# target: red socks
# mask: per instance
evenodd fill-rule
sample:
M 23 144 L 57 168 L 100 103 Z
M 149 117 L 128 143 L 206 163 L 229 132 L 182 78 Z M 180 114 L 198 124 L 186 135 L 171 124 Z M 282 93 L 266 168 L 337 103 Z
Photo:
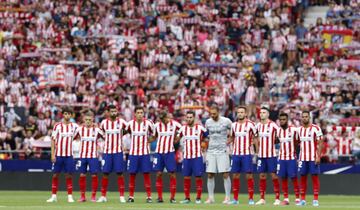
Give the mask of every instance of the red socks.
M 72 195 L 73 188 L 72 177 L 68 177 L 70 178 L 66 178 L 66 182 L 67 190 L 68 195 Z
M 184 178 L 184 189 L 185 199 L 190 199 L 190 195 L 191 179 L 189 178 Z
M 285 178 L 283 178 L 282 181 L 282 188 L 283 194 L 285 199 L 288 199 L 288 181 L 287 177 Z
M 163 181 L 161 176 L 160 176 L 156 178 L 156 187 L 158 195 L 158 198 L 162 199 L 163 198 L 162 194 L 163 188 Z
M 98 179 L 97 175 L 92 175 L 92 185 L 91 183 L 92 189 L 92 197 L 95 197 L 96 195 L 97 190 L 98 186 Z
M 145 173 L 143 174 L 144 178 L 144 183 L 147 195 L 147 197 L 151 197 L 151 184 L 150 175 L 149 173 Z
M 125 186 L 124 181 L 124 177 L 122 176 L 118 176 L 117 182 L 118 184 L 118 189 L 120 196 L 124 196 Z
M 102 183 L 101 192 L 102 196 L 106 197 L 107 190 L 109 179 L 108 181 L 108 177 L 104 177 L 103 175 L 102 179 Z
M 277 199 L 280 199 L 280 188 L 279 179 L 277 178 L 272 180 L 273 182 L 273 187 L 275 195 L 276 200 Z
M 170 192 L 171 196 L 170 194 L 170 199 L 174 199 L 175 198 L 176 188 L 176 178 L 172 177 L 170 177 Z
M 79 181 L 79 186 L 81 194 L 81 197 L 85 197 L 86 185 L 86 176 L 80 176 Z
M 299 197 L 299 188 L 298 181 L 297 177 L 296 177 L 292 178 L 292 179 L 294 190 L 295 196 L 297 200 Z
M 266 179 L 260 179 L 260 184 L 259 189 L 260 187 L 260 193 L 261 199 L 265 199 L 266 184 Z
M 314 196 L 314 200 L 318 200 L 319 190 L 320 186 L 319 179 L 318 175 L 312 175 L 313 189 Z
M 201 177 L 197 177 L 196 180 L 196 185 L 197 197 L 196 197 L 197 199 L 201 199 L 202 189 L 203 182 Z
M 59 182 L 58 177 L 52 177 L 52 194 L 56 194 L 58 189 Z
M 303 175 L 305 176 L 301 176 L 301 189 L 300 187 L 301 200 L 305 200 L 307 189 L 307 175 Z
M 136 174 L 130 174 L 129 187 L 129 197 L 134 197 L 135 183 Z
M 238 200 L 238 196 L 240 187 L 240 179 L 238 178 L 233 178 L 233 194 L 234 200 L 238 201 L 236 200 Z
M 252 199 L 253 201 L 254 189 L 254 182 L 253 178 L 251 178 L 247 180 L 248 187 L 248 191 L 249 199 Z

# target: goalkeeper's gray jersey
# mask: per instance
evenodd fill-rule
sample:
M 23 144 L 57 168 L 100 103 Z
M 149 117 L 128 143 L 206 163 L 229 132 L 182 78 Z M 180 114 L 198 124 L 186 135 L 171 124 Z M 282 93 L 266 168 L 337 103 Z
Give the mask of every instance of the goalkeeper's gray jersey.
M 207 152 L 211 154 L 218 154 L 225 153 L 227 149 L 227 138 L 229 131 L 230 133 L 232 121 L 229 119 L 225 117 L 220 116 L 218 120 L 219 121 L 215 121 L 211 118 L 206 121 L 205 126 L 209 134 L 208 136 L 209 140 L 209 144 L 208 147 Z

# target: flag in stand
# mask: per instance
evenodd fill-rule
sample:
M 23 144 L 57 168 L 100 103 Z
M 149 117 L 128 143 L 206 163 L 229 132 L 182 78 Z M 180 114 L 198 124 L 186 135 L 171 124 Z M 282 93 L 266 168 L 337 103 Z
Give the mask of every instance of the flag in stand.
M 39 83 L 39 87 L 42 88 L 43 88 L 48 85 L 48 86 L 53 87 L 61 87 L 65 86 L 65 69 L 63 65 L 49 65 L 45 64 L 40 67 Z

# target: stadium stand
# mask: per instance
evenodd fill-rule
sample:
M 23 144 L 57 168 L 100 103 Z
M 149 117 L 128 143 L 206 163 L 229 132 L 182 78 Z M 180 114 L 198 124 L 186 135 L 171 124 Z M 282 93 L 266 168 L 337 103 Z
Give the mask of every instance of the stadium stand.
M 0 6 L 0 159 L 49 158 L 48 151 L 52 126 L 61 118 L 61 107 L 67 105 L 75 108 L 74 120 L 79 121 L 79 111 L 85 107 L 95 110 L 97 123 L 106 116 L 105 107 L 110 104 L 118 105 L 125 120 L 133 119 L 133 106 L 140 105 L 147 107 L 147 118 L 156 121 L 158 109 L 167 109 L 175 118 L 181 121 L 184 111 L 194 109 L 201 122 L 208 118 L 207 108 L 215 103 L 222 107 L 222 112 L 231 119 L 235 118 L 233 109 L 238 105 L 243 104 L 250 106 L 250 119 L 256 120 L 260 105 L 267 104 L 271 109 L 271 119 L 276 121 L 279 111 L 289 112 L 292 125 L 299 126 L 301 110 L 310 109 L 314 122 L 320 124 L 327 138 L 322 162 L 344 162 L 354 161 L 353 153 L 359 158 L 360 145 L 359 114 L 360 101 L 359 50 L 359 1 L 274 0 L 270 1 L 260 0 L 213 1 L 195 0 L 122 0 L 84 1 L 68 0 L 60 1 L 38 0 L 1 0 Z M 305 12 L 309 5 L 330 5 L 325 19 L 318 18 L 315 25 L 304 26 Z

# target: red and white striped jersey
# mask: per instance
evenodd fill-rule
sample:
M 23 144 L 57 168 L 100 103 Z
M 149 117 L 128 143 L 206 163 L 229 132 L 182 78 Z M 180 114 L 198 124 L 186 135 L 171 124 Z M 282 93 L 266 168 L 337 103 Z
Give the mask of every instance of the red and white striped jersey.
M 127 68 L 126 66 L 124 70 L 125 72 L 125 76 L 127 80 L 132 81 L 137 80 L 139 76 L 139 69 L 135 66 L 127 66 Z
M 78 127 L 77 123 L 72 123 L 66 124 L 62 122 L 60 122 L 55 124 L 52 133 L 52 137 L 55 141 L 55 156 L 60 156 L 64 157 L 68 156 L 72 156 L 72 143 L 75 132 Z
M 231 136 L 235 137 L 234 138 L 232 155 L 251 155 L 253 152 L 252 148 L 253 142 L 253 137 L 257 135 L 257 130 L 254 122 L 250 121 L 251 120 L 246 120 L 245 122 L 241 124 L 242 123 L 236 122 L 232 123 L 231 132 Z
M 74 139 L 80 139 L 80 158 L 97 158 L 98 151 L 97 150 L 98 140 L 103 136 L 104 136 L 102 131 L 101 130 L 101 129 L 96 126 L 89 127 L 89 128 L 85 126 L 81 126 L 77 128 Z
M 161 122 L 156 123 L 155 126 L 155 134 L 158 137 L 157 144 L 155 152 L 158 153 L 168 153 L 173 152 L 175 151 L 174 146 L 174 140 L 178 130 L 181 128 L 181 124 L 176 121 L 172 120 L 171 120 L 166 124 L 165 124 Z
M 267 158 L 276 157 L 275 146 L 275 140 L 278 127 L 274 122 L 269 120 L 269 122 L 264 124 L 260 123 L 256 124 L 257 131 L 259 138 L 259 146 L 258 157 L 261 158 Z
M 129 155 L 148 155 L 149 151 L 148 136 L 153 134 L 154 130 L 154 124 L 149 120 L 144 120 L 140 123 L 139 124 L 136 120 L 132 120 L 127 123 L 127 129 L 131 134 L 131 143 Z
M 292 160 L 296 159 L 296 152 L 295 143 L 299 141 L 299 135 L 297 131 L 297 128 L 292 126 L 290 126 L 284 130 L 283 128 L 279 127 L 278 131 L 277 132 L 277 138 L 278 136 L 280 142 L 279 159 L 282 160 Z
M 122 148 L 122 141 L 123 133 L 127 128 L 127 124 L 125 120 L 119 118 L 114 121 L 109 120 L 111 119 L 106 119 L 101 122 L 100 127 L 104 135 L 105 144 L 103 153 L 108 154 L 120 153 L 123 151 Z
M 185 159 L 190 159 L 197 158 L 202 156 L 201 149 L 201 143 L 203 135 L 203 133 L 207 131 L 206 130 L 203 126 L 197 124 L 192 127 L 185 125 L 180 128 L 179 133 L 180 138 L 183 138 L 184 144 L 183 151 L 184 155 L 183 155 Z
M 314 161 L 316 160 L 317 152 L 317 142 L 321 137 L 322 139 L 323 134 L 320 128 L 316 125 L 313 125 L 313 124 L 306 128 L 302 126 L 301 125 L 298 129 L 300 140 L 300 161 Z

